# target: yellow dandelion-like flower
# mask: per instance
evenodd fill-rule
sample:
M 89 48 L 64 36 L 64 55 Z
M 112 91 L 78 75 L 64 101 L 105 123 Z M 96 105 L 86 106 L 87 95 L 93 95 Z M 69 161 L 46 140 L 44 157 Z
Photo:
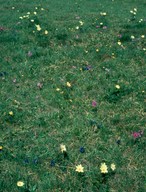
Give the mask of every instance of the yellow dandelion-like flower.
M 99 49 L 96 49 L 96 52 L 99 52 Z
M 37 31 L 41 31 L 41 29 L 40 25 L 35 25 L 37 29 Z
M 145 35 L 141 35 L 141 38 L 145 38 Z
M 77 165 L 76 168 L 76 172 L 83 173 L 84 171 L 84 167 L 80 164 L 81 165 Z
M 101 173 L 108 173 L 108 169 L 106 164 L 105 163 L 101 163 L 100 169 L 101 171 Z
M 116 165 L 112 163 L 111 165 L 111 169 L 114 171 L 116 169 Z
M 48 33 L 48 31 L 46 29 L 44 33 L 45 33 L 46 36 Z
M 69 87 L 71 87 L 71 83 L 67 82 L 66 85 Z
M 4 149 L 2 148 L 4 147 L 0 146 L 0 150 Z
M 24 186 L 24 182 L 22 181 L 18 181 L 17 184 L 18 187 L 23 187 Z
M 61 143 L 60 148 L 62 153 L 65 152 L 66 152 L 66 146 L 62 144 Z
M 84 23 L 85 22 L 79 21 L 80 25 L 82 26 Z
M 116 85 L 114 86 L 118 89 L 120 89 L 120 86 L 118 85 Z
M 118 43 L 118 45 L 121 45 L 122 44 L 119 40 Z
M 135 39 L 135 38 L 132 34 L 131 39 Z
M 10 111 L 9 114 L 11 116 L 15 115 L 14 114 L 13 111 Z
M 56 91 L 60 91 L 60 88 L 56 88 Z

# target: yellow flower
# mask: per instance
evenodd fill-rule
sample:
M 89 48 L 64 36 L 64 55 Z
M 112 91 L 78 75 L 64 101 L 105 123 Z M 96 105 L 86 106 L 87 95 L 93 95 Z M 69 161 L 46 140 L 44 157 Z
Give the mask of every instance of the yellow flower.
M 99 52 L 99 49 L 96 49 L 96 52 Z
M 56 91 L 60 91 L 60 88 L 56 88 Z
M 41 29 L 40 25 L 34 25 L 36 26 L 38 31 L 42 30 Z
M 2 148 L 4 147 L 0 146 L 0 150 L 4 149 Z
M 116 85 L 114 86 L 118 89 L 120 89 L 120 86 L 118 85 Z
M 23 187 L 24 186 L 24 182 L 22 181 L 18 181 L 17 184 L 18 187 Z
M 48 33 L 48 31 L 46 29 L 44 33 L 47 35 Z
M 71 84 L 68 82 L 65 84 L 69 87 L 71 87 Z
M 61 143 L 60 148 L 62 153 L 65 152 L 66 152 L 66 146 L 62 144 Z
M 132 35 L 131 38 L 132 39 L 136 38 Z
M 38 14 L 36 13 L 38 12 L 34 12 L 34 15 Z
M 121 45 L 122 44 L 119 40 L 118 43 L 118 45 Z
M 106 164 L 105 163 L 101 163 L 100 169 L 101 171 L 101 173 L 108 173 L 108 169 Z
M 77 166 L 76 167 L 76 172 L 82 172 L 83 174 L 84 170 L 84 168 L 81 164 Z
M 41 10 L 44 10 L 44 8 L 41 8 Z
M 13 111 L 10 111 L 9 114 L 11 116 L 15 115 L 14 114 Z
M 111 164 L 111 169 L 114 171 L 116 168 L 115 164 Z
M 145 38 L 145 35 L 141 35 L 141 38 Z
M 85 22 L 79 21 L 80 25 L 83 25 L 84 23 Z
M 30 13 L 31 12 L 27 12 L 28 16 Z

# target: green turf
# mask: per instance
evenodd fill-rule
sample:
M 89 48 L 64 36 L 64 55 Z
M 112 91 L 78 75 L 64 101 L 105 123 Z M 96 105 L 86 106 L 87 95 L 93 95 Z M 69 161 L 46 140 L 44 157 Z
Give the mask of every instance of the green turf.
M 146 192 L 146 167 L 145 163 L 146 157 L 146 136 L 145 132 L 146 120 L 146 99 L 145 94 L 146 88 L 146 4 L 145 0 L 75 0 L 38 0 L 33 1 L 25 0 L 0 0 L 0 56 L 0 159 L 1 163 L 0 174 L 0 192 L 76 192 Z M 103 162 L 108 166 L 108 173 L 101 173 L 100 167 Z M 80 164 L 84 167 L 84 173 L 78 173 L 75 167 Z M 67 151 L 62 153 L 60 147 L 61 143 L 65 145 Z M 18 181 L 22 181 L 25 185 L 21 187 L 16 186 Z M 113 162 L 116 166 L 116 170 L 112 171 L 110 167 Z M 37 31 L 36 25 L 40 25 L 41 30 Z M 135 132 L 140 135 L 134 137 Z M 129 11 L 135 11 L 135 15 Z M 21 18 L 28 15 L 30 17 Z M 48 34 L 44 34 L 47 29 Z M 105 17 L 102 13 L 106 13 Z

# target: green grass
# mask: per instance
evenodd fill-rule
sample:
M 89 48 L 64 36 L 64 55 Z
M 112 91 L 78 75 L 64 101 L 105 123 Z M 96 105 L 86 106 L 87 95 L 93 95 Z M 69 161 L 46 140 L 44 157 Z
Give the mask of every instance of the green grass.
M 20 191 L 31 192 L 135 192 L 146 192 L 146 167 L 145 162 L 146 136 L 145 132 L 146 120 L 145 90 L 146 86 L 146 12 L 145 14 L 146 4 L 144 0 L 116 0 L 112 1 L 106 0 L 77 0 L 55 1 L 47 0 L 35 1 L 1 0 L 0 23 L 1 52 L 0 65 L 0 144 L 1 148 L 0 155 L 1 164 L 0 187 L 0 192 L 16 192 Z M 108 167 L 108 173 L 102 174 L 99 167 L 105 162 Z M 84 173 L 77 173 L 75 167 L 80 164 L 84 167 Z M 132 134 L 139 131 L 143 131 L 141 138 L 134 138 Z M 60 148 L 61 143 L 66 146 L 67 152 L 62 154 Z M 24 181 L 24 187 L 17 187 L 18 181 Z M 113 162 L 116 166 L 116 170 L 112 171 L 110 166 Z M 135 16 L 129 11 L 138 8 Z M 36 25 L 40 25 L 42 31 L 37 31 Z M 20 18 L 26 15 L 30 12 L 29 18 Z M 85 149 L 84 153 L 79 152 L 81 147 Z M 106 12 L 107 16 L 102 16 L 100 12 Z M 92 106 L 92 101 L 96 101 L 96 107 Z M 66 86 L 68 81 L 72 87 Z M 120 89 L 116 89 L 116 85 L 120 85 Z M 43 33 L 47 30 L 48 34 Z M 12 111 L 13 115 L 8 114 Z

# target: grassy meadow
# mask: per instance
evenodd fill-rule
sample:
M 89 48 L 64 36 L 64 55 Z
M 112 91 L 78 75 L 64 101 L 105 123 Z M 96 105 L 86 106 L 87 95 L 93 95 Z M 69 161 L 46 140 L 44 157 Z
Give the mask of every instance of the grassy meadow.
M 146 89 L 146 0 L 32 0 L 0 0 L 0 96 L 0 192 L 128 192 L 146 192 L 146 99 L 145 95 Z

